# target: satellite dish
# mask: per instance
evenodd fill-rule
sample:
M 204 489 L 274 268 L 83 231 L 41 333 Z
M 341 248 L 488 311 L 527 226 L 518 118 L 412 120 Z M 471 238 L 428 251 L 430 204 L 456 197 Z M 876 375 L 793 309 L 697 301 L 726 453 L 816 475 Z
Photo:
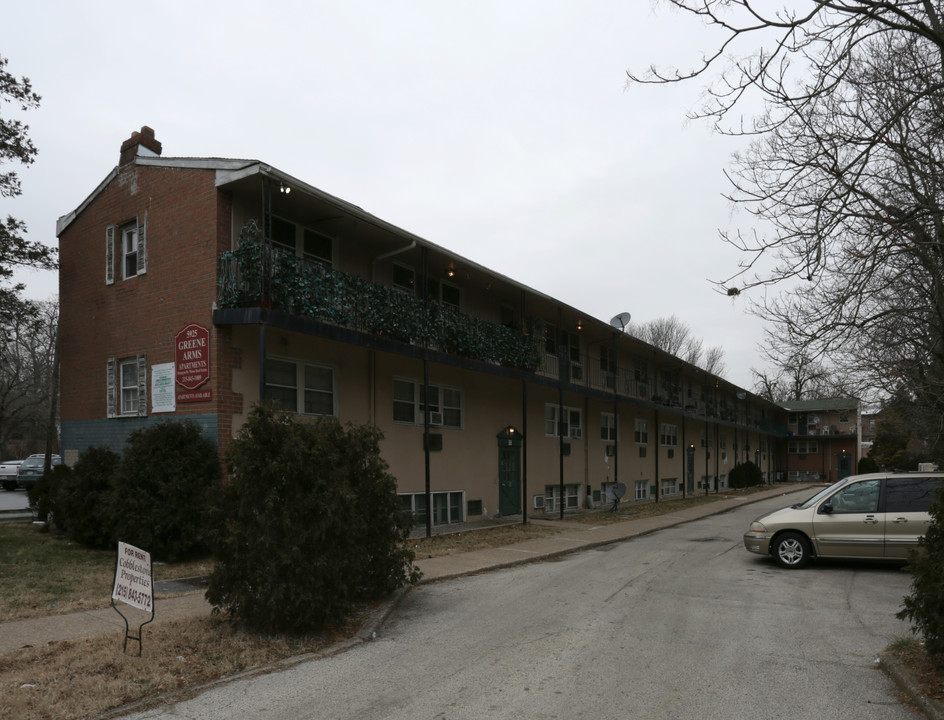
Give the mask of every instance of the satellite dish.
M 621 332 L 625 331 L 626 326 L 628 325 L 631 319 L 631 314 L 628 312 L 623 312 L 611 319 L 610 324 L 613 328 Z
M 607 487 L 606 492 L 606 499 L 612 501 L 616 501 L 620 499 L 626 494 L 627 486 L 621 482 L 617 482 Z

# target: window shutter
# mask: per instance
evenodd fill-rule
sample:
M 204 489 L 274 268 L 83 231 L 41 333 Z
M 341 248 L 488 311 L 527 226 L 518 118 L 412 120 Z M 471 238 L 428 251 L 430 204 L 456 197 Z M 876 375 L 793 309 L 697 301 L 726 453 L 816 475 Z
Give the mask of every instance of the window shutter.
M 106 401 L 107 407 L 107 417 L 112 418 L 116 416 L 117 400 L 117 362 L 115 358 L 109 358 L 107 361 Z
M 138 218 L 137 234 L 138 242 L 137 265 L 137 275 L 145 274 L 147 270 L 147 213 L 145 212 L 142 221 Z
M 115 279 L 114 275 L 115 263 L 115 248 L 116 226 L 113 225 L 106 228 L 106 268 L 105 281 L 106 285 L 110 285 L 114 283 Z
M 142 417 L 147 416 L 147 360 L 146 355 L 138 355 L 137 360 L 138 403 L 138 416 Z

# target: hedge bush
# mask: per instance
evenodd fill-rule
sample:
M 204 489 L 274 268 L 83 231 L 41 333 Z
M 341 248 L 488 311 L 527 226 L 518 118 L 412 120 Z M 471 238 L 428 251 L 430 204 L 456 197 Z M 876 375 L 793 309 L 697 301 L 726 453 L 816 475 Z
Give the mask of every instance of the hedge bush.
M 857 471 L 858 474 L 874 473 L 880 471 L 880 467 L 876 460 L 871 457 L 864 457 L 859 460 Z
M 49 523 L 57 521 L 60 515 L 59 490 L 60 486 L 66 483 L 72 471 L 67 466 L 59 465 L 51 468 L 38 478 L 36 482 L 27 492 L 29 506 L 39 520 L 46 522 L 48 527 Z
M 412 526 L 413 516 L 401 510 L 395 482 L 379 452 L 380 431 L 368 426 L 343 425 L 334 417 L 306 423 L 268 408 L 255 407 L 229 450 L 232 476 L 216 507 L 215 566 L 206 596 L 210 602 L 250 628 L 270 632 L 310 632 L 344 620 L 359 602 L 381 597 L 420 577 L 413 567 L 413 553 L 404 543 Z
M 106 549 L 115 545 L 115 520 L 112 504 L 115 477 L 121 456 L 106 447 L 89 447 L 80 454 L 71 471 L 58 482 L 55 491 L 55 510 L 53 516 L 54 524 L 73 540 L 88 547 Z
M 201 432 L 200 427 L 191 420 L 162 422 L 131 432 L 116 473 L 110 508 L 116 521 L 115 539 L 134 545 L 149 552 L 155 560 L 177 561 L 207 553 L 208 509 L 211 498 L 219 490 L 221 470 L 216 448 Z
M 730 487 L 735 489 L 755 486 L 763 484 L 763 474 L 761 470 L 757 465 L 750 461 L 746 461 L 735 466 L 729 473 L 729 483 Z
M 926 533 L 919 541 L 920 551 L 912 555 L 910 569 L 913 575 L 911 594 L 904 598 L 902 610 L 897 613 L 897 618 L 910 620 L 914 631 L 919 632 L 924 636 L 926 652 L 940 663 L 944 663 L 944 571 L 944 506 L 944 488 L 939 488 L 937 497 L 930 509 L 931 521 Z

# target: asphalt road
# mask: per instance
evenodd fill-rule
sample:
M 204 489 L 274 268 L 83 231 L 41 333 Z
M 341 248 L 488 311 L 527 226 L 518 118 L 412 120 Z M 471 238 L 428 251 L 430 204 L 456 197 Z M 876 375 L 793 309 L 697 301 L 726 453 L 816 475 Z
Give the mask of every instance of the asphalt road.
M 835 562 L 789 572 L 743 550 L 741 534 L 755 516 L 785 504 L 775 499 L 622 543 L 548 562 L 419 587 L 406 598 L 377 639 L 334 657 L 302 663 L 284 671 L 233 681 L 177 705 L 130 716 L 137 720 L 210 720 L 236 718 L 299 720 L 311 718 L 469 720 L 481 718 L 703 720 L 713 719 L 914 720 L 916 715 L 897 701 L 893 685 L 874 664 L 875 654 L 908 628 L 893 617 L 910 585 L 910 577 L 895 566 Z

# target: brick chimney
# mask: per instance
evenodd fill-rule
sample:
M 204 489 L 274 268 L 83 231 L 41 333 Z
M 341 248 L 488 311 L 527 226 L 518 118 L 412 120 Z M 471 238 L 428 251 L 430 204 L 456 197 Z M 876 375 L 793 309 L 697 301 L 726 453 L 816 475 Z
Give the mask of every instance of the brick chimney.
M 153 129 L 143 125 L 140 132 L 134 131 L 129 139 L 126 140 L 121 144 L 119 165 L 122 166 L 132 162 L 137 155 L 144 155 L 159 156 L 162 151 L 162 146 L 160 142 L 155 139 L 155 133 Z

